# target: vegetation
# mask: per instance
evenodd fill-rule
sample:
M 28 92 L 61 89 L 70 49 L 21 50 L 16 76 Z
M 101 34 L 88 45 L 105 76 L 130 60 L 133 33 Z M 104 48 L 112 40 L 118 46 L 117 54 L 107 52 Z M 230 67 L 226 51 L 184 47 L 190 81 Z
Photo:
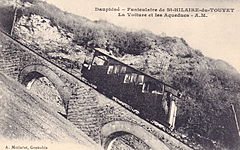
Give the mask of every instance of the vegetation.
M 205 144 L 208 142 L 208 145 L 204 145 L 210 149 L 214 149 L 212 140 L 220 143 L 230 148 L 237 148 L 237 143 L 239 138 L 237 134 L 234 119 L 233 113 L 230 106 L 231 104 L 235 104 L 239 109 L 239 98 L 240 80 L 235 76 L 231 75 L 223 70 L 214 69 L 212 70 L 207 70 L 199 72 L 195 72 L 191 78 L 187 78 L 183 77 L 175 78 L 175 82 L 178 82 L 179 86 L 185 91 L 188 96 L 185 101 L 180 102 L 180 115 L 177 122 L 177 126 L 184 127 L 187 132 L 196 140 Z M 197 134 L 206 138 L 199 141 Z
M 84 17 L 79 16 L 75 15 L 62 11 L 56 7 L 52 5 L 45 2 L 34 1 L 32 7 L 23 10 L 19 10 L 18 14 L 25 15 L 37 14 L 51 20 L 52 25 L 64 28 L 70 32 L 75 34 L 74 38 L 74 42 L 79 45 L 86 47 L 97 47 L 105 49 L 112 52 L 116 55 L 122 56 L 126 53 L 129 54 L 138 55 L 160 45 L 168 43 L 172 40 L 170 37 L 162 37 L 151 33 L 147 31 L 139 31 L 137 32 L 127 31 L 122 28 L 116 26 L 103 20 L 96 21 L 92 21 Z

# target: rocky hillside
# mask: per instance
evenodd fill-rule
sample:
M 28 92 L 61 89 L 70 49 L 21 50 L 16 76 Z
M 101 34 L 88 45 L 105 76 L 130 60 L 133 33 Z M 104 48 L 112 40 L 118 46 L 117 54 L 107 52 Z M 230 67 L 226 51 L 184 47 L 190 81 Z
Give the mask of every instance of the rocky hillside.
M 87 57 L 91 55 L 91 48 L 97 47 L 105 49 L 110 52 L 110 51 L 120 60 L 159 79 L 180 89 L 184 96 L 182 100 L 177 102 L 179 107 L 178 112 L 176 130 L 185 134 L 197 142 L 202 144 L 206 149 L 216 149 L 221 147 L 223 149 L 236 149 L 238 143 L 235 124 L 230 104 L 234 104 L 238 109 L 240 104 L 240 75 L 232 66 L 221 60 L 216 60 L 206 57 L 198 50 L 192 49 L 183 38 L 156 35 L 147 31 L 141 31 L 135 32 L 127 31 L 119 27 L 105 21 L 91 21 L 86 18 L 64 12 L 53 6 L 41 1 L 22 0 L 26 6 L 18 9 L 18 15 L 14 30 L 14 36 L 27 45 L 35 49 L 40 53 L 52 60 L 60 62 L 67 68 L 75 67 L 71 64 L 80 64 Z

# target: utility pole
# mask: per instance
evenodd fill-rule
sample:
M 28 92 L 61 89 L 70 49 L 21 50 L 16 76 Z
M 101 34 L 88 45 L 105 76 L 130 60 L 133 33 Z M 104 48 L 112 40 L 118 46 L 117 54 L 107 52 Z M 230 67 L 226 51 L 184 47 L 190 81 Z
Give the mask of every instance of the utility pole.
M 14 15 L 11 29 L 10 34 L 12 37 L 13 32 L 16 19 L 18 7 L 17 4 L 18 6 L 18 0 L 16 0 L 15 5 L 14 11 Z
M 235 121 L 238 133 L 239 138 L 240 136 L 240 132 L 238 120 L 236 112 L 233 104 L 231 104 L 232 109 L 234 116 Z

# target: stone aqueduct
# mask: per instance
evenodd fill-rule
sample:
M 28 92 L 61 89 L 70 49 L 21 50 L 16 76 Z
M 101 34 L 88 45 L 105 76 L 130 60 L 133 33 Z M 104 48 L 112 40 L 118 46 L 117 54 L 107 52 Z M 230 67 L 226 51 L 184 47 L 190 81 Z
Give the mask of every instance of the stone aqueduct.
M 96 90 L 82 82 L 77 78 L 60 67 L 42 57 L 13 39 L 4 33 L 0 33 L 0 36 L 5 38 L 0 45 L 0 71 L 27 86 L 31 86 L 32 80 L 44 76 L 53 84 L 59 93 L 63 101 L 66 110 L 67 107 L 67 119 L 74 124 L 106 149 L 108 149 L 117 138 L 123 135 L 133 135 L 142 141 L 153 150 L 178 150 L 190 150 L 191 148 L 175 138 L 135 115 L 131 112 L 112 100 L 97 92 Z M 130 145 L 134 145 L 134 143 L 129 143 Z

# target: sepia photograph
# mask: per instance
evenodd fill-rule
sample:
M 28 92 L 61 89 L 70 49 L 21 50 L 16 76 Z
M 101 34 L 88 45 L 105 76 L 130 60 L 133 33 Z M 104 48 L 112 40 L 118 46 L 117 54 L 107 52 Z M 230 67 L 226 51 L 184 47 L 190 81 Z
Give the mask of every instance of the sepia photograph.
M 88 0 L 0 0 L 0 150 L 240 150 L 240 18 L 240 1 L 236 0 L 157 0 Z

